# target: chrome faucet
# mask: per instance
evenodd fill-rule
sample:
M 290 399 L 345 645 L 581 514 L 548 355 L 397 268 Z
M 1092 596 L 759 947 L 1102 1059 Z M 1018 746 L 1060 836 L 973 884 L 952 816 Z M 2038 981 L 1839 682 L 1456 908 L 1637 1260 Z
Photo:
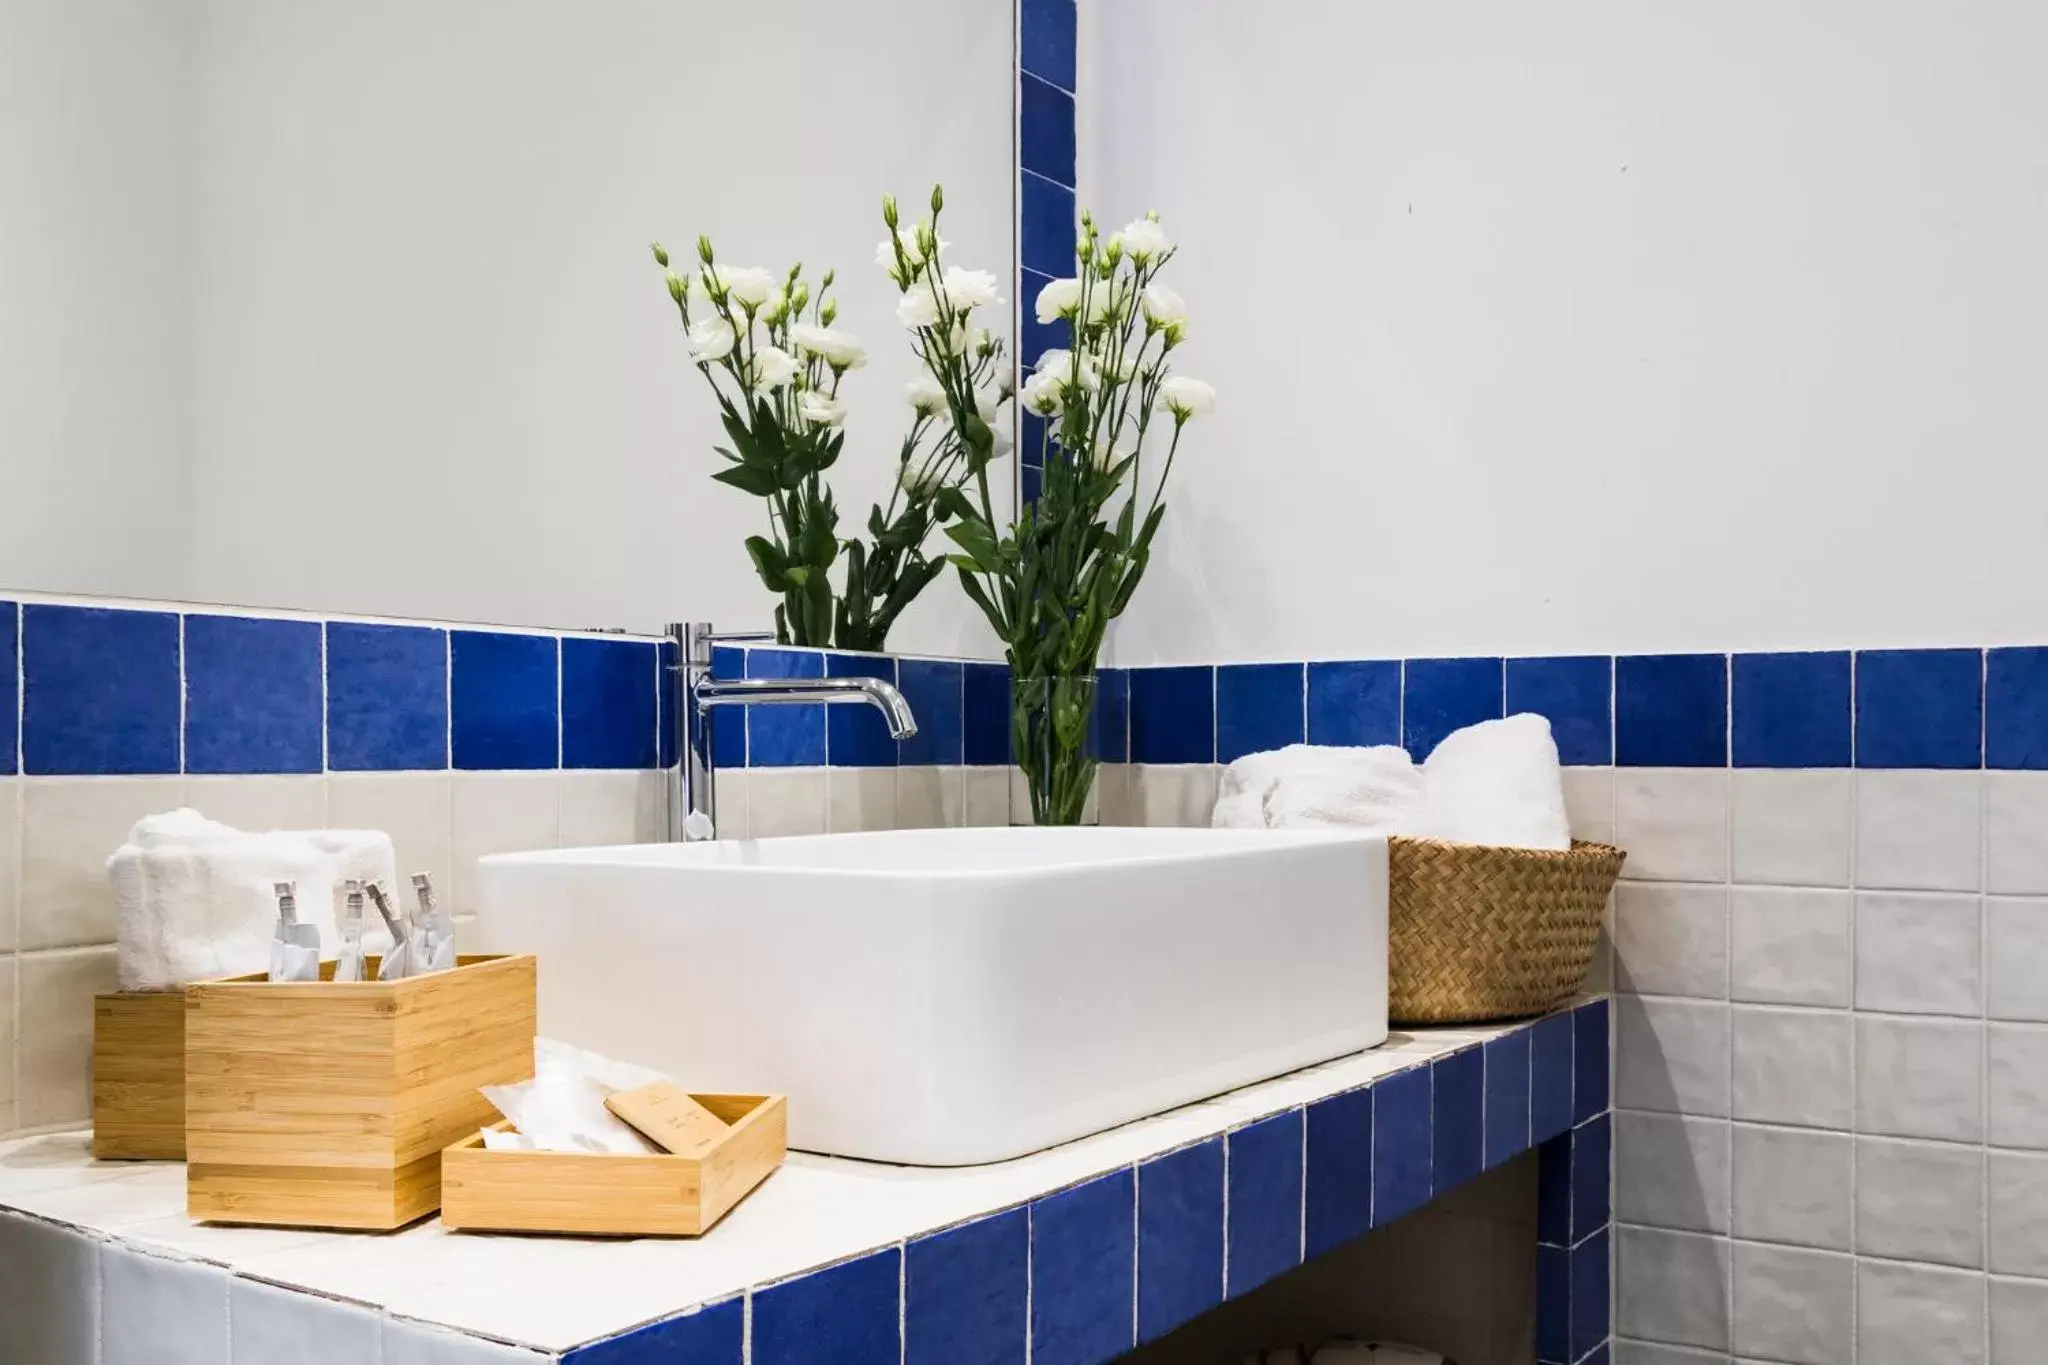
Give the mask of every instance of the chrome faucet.
M 675 719 L 679 762 L 669 801 L 669 834 L 672 842 L 692 842 L 717 838 L 715 777 L 707 723 L 710 709 L 732 705 L 868 703 L 883 711 L 892 739 L 913 737 L 918 729 L 910 705 L 896 687 L 881 679 L 865 677 L 758 679 L 716 679 L 711 676 L 713 645 L 721 643 L 774 641 L 773 633 L 716 634 L 709 622 L 671 624 L 668 632 L 677 649 L 678 696 L 682 699 Z

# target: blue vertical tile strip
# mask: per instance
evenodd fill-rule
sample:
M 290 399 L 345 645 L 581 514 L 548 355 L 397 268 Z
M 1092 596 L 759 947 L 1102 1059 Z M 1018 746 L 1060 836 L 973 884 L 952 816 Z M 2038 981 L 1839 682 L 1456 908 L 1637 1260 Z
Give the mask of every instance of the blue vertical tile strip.
M 721 768 L 741 768 L 748 764 L 747 712 L 743 706 L 712 707 L 707 713 L 711 730 L 711 743 L 714 765 Z M 713 646 L 710 677 L 717 679 L 741 679 L 747 676 L 745 651 L 736 646 Z
M 826 707 L 821 704 L 747 705 L 749 767 L 799 767 L 822 766 L 827 762 Z M 747 678 L 817 678 L 823 676 L 823 657 L 818 651 L 756 648 L 745 650 L 745 669 Z
M 657 729 L 656 646 L 643 641 L 564 637 L 561 642 L 562 767 L 584 769 L 644 769 L 656 766 L 659 754 Z
M 1025 170 L 1020 176 L 1019 257 L 1024 268 L 1057 278 L 1074 274 L 1077 221 L 1075 190 Z
M 744 1300 L 737 1297 L 688 1314 L 653 1323 L 617 1337 L 571 1351 L 562 1357 L 562 1365 L 743 1365 L 745 1310 Z
M 1572 1136 L 1568 1131 L 1541 1143 L 1538 1149 L 1537 1235 L 1539 1243 L 1568 1246 L 1570 1241 L 1572 1202 L 1571 1168 Z
M 1019 74 L 1019 145 L 1022 169 L 1071 188 L 1075 183 L 1076 151 L 1076 103 L 1073 94 L 1027 72 Z
M 1309 744 L 1353 746 L 1396 745 L 1401 743 L 1400 719 L 1402 664 L 1392 660 L 1312 662 L 1306 666 L 1306 737 Z
M 1610 1007 L 1607 1000 L 1599 999 L 1580 1005 L 1571 1014 L 1573 1029 L 1573 1123 L 1582 1123 L 1608 1109 Z
M 1503 661 L 1498 658 L 1412 659 L 1404 664 L 1403 699 L 1403 742 L 1417 762 L 1422 761 L 1450 732 L 1478 722 L 1503 716 Z
M 29 775 L 119 775 L 176 774 L 181 770 L 180 699 L 180 620 L 174 613 L 30 604 L 22 612 L 22 770 Z
M 1214 759 L 1214 670 L 1200 665 L 1134 669 L 1130 675 L 1131 760 L 1143 764 L 1213 763 Z
M 1022 70 L 1069 91 L 1076 91 L 1077 13 L 1076 0 L 1021 0 L 1019 8 L 1019 64 Z
M 1615 660 L 1615 762 L 1622 767 L 1719 767 L 1727 765 L 1727 658 L 1718 654 L 1623 656 Z
M 0 601 L 0 775 L 10 775 L 18 772 L 19 758 L 17 750 L 19 707 L 18 686 L 19 664 L 19 609 L 16 603 Z
M 448 768 L 448 632 L 420 627 L 331 622 L 326 625 L 328 762 L 332 771 L 390 771 L 437 770 Z
M 1611 1121 L 1607 1115 L 1602 1114 L 1582 1124 L 1571 1132 L 1570 1171 L 1570 1241 L 1575 1245 L 1609 1224 L 1611 1216 L 1608 1174 L 1612 1165 Z
M 1612 659 L 1605 656 L 1511 658 L 1505 661 L 1506 712 L 1511 715 L 1529 711 L 1549 719 L 1562 764 L 1604 766 L 1612 762 Z
M 678 671 L 679 649 L 673 641 L 665 640 L 658 643 L 657 711 L 659 716 L 657 742 L 659 767 L 668 768 L 676 766 L 679 760 L 680 737 L 686 727 L 691 745 L 704 753 L 699 717 L 693 708 L 688 718 L 681 715 L 681 678 Z M 686 720 L 687 726 L 679 726 L 678 720 Z
M 1531 1139 L 1538 1143 L 1567 1131 L 1571 1127 L 1573 1113 L 1574 1029 L 1571 1014 L 1558 1014 L 1539 1020 L 1531 1031 Z
M 1997 648 L 1987 652 L 1985 675 L 1985 764 L 1993 769 L 2048 770 L 2048 648 Z
M 1312 1258 L 1365 1234 L 1371 1226 L 1374 1091 L 1367 1086 L 1310 1104 L 1306 1111 L 1305 1196 L 1305 1251 Z
M 1029 1216 L 1021 1207 L 910 1242 L 905 1250 L 904 1317 L 904 1365 L 1024 1365 L 1027 1351 Z
M 882 712 L 870 705 L 839 705 L 826 708 L 828 762 L 835 767 L 892 767 L 898 764 L 898 744 L 891 736 Z M 834 653 L 824 655 L 826 677 L 871 677 L 895 685 L 897 681 L 897 661 L 886 656 Z
M 1020 498 L 1024 504 L 1036 504 L 1042 492 L 1043 478 L 1041 466 L 1034 464 L 1019 464 Z
M 1217 1138 L 1143 1162 L 1137 1172 L 1138 1226 L 1137 1330 L 1140 1342 L 1155 1340 L 1223 1301 L 1225 1163 L 1223 1139 Z
M 1471 1047 L 1435 1060 L 1432 1065 L 1432 1194 L 1440 1194 L 1477 1175 L 1483 1167 L 1485 1078 L 1483 1051 L 1478 1047 Z
M 450 636 L 450 705 L 453 767 L 471 770 L 535 770 L 560 766 L 558 639 L 552 636 L 456 630 Z
M 898 762 L 905 766 L 939 765 L 956 766 L 965 762 L 963 733 L 964 671 L 961 662 L 903 658 L 898 663 L 898 684 L 916 720 L 919 733 L 899 743 Z
M 1376 1084 L 1373 1111 L 1373 1226 L 1383 1226 L 1428 1202 L 1431 1196 L 1432 1135 L 1431 1130 L 1432 1098 L 1430 1069 L 1424 1066 L 1387 1077 Z
M 1538 1365 L 1569 1365 L 1570 1295 L 1570 1251 L 1565 1246 L 1539 1243 L 1537 1250 L 1535 1348 Z
M 1133 1348 L 1135 1177 L 1128 1168 L 1032 1203 L 1032 1365 L 1096 1365 Z
M 1302 664 L 1231 664 L 1217 668 L 1215 677 L 1216 761 L 1226 763 L 1249 754 L 1277 749 L 1304 741 L 1304 678 Z
M 1851 655 L 1845 652 L 1738 654 L 1732 659 L 1730 760 L 1736 768 L 1796 768 L 1849 767 L 1852 758 Z
M 1303 1113 L 1297 1109 L 1251 1124 L 1228 1135 L 1228 1220 L 1227 1294 L 1235 1298 L 1301 1264 L 1303 1189 Z
M 1983 713 L 1983 654 L 1973 649 L 1860 651 L 1855 656 L 1856 767 L 1886 769 L 1966 769 L 1980 766 Z
M 988 663 L 968 663 L 965 667 L 963 681 L 963 739 L 965 763 L 974 766 L 1003 765 L 1010 762 L 1011 734 L 1011 691 L 1008 665 Z
M 322 632 L 319 622 L 190 614 L 184 618 L 186 772 L 198 774 L 318 774 L 324 769 L 322 698 Z
M 750 1365 L 812 1365 L 828 1360 L 837 1365 L 901 1365 L 901 1340 L 899 1326 L 901 1251 L 892 1248 L 761 1290 L 753 1295 Z
M 1531 1034 L 1524 1028 L 1488 1041 L 1484 1046 L 1485 1088 L 1483 1162 L 1489 1170 L 1525 1150 L 1531 1145 Z
M 1570 1253 L 1570 1292 L 1568 1338 L 1572 1360 L 1581 1361 L 1608 1341 L 1611 1328 L 1611 1300 L 1609 1232 L 1604 1226 L 1583 1242 L 1573 1247 Z
M 1125 763 L 1129 756 L 1129 698 L 1130 672 L 1123 669 L 1106 669 L 1098 671 L 1095 717 L 1095 750 L 1100 762 Z

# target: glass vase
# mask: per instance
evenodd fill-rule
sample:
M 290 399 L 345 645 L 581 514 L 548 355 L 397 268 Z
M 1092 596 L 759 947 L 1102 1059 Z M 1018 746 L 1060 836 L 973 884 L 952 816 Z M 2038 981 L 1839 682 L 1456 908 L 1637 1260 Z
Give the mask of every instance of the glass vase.
M 1091 800 L 1098 767 L 1095 733 L 1096 677 L 1089 675 L 1013 679 L 1012 687 L 1011 741 L 1014 760 L 1022 773 L 1023 791 L 1012 796 L 1012 824 L 1080 826 L 1097 822 Z

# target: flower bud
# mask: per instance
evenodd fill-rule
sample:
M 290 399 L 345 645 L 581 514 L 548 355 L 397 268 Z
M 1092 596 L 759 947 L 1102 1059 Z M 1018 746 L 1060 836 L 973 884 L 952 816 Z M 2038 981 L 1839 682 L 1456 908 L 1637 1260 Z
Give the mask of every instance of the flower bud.
M 810 298 L 810 291 L 806 284 L 798 283 L 790 297 L 790 304 L 793 311 L 800 314 L 808 305 Z
M 1077 261 L 1085 265 L 1092 260 L 1094 249 L 1093 239 L 1086 234 L 1077 239 L 1075 249 Z
M 668 291 L 673 301 L 680 305 L 684 303 L 687 288 L 686 283 L 682 276 L 672 269 L 666 272 L 665 277 Z
M 659 241 L 653 243 L 651 248 L 658 265 L 666 268 L 670 262 L 668 254 Z
M 944 200 L 942 186 L 935 183 L 930 198 L 930 208 L 934 216 L 942 211 Z
M 916 231 L 916 236 L 920 257 L 929 260 L 935 255 L 936 237 L 929 223 L 919 222 Z
M 1124 254 L 1124 248 L 1121 240 L 1117 235 L 1112 235 L 1103 252 L 1103 262 L 1112 271 L 1122 259 Z
M 699 258 L 702 263 L 709 265 L 713 263 L 713 254 L 712 243 L 708 236 L 700 234 L 697 244 Z
M 828 269 L 825 273 L 821 281 L 820 287 L 821 291 L 828 289 L 832 286 L 836 278 L 836 271 L 832 269 Z
M 820 316 L 822 324 L 829 327 L 833 324 L 838 315 L 838 306 L 836 301 L 827 301 L 822 306 Z
M 883 215 L 885 224 L 893 230 L 898 226 L 898 212 L 896 200 L 893 195 L 885 195 L 883 202 Z

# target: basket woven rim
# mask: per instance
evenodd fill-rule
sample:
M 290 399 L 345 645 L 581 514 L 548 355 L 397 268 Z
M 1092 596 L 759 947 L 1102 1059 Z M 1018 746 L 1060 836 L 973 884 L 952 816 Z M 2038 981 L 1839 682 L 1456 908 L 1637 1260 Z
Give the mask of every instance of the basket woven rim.
M 1429 836 L 1391 835 L 1388 842 L 1430 846 L 1451 850 L 1479 850 L 1492 853 L 1504 853 L 1537 857 L 1561 857 L 1572 856 L 1622 854 L 1623 850 L 1617 846 L 1597 842 L 1574 839 L 1569 849 L 1562 850 L 1526 848 L 1521 846 L 1486 844 L 1443 839 Z

